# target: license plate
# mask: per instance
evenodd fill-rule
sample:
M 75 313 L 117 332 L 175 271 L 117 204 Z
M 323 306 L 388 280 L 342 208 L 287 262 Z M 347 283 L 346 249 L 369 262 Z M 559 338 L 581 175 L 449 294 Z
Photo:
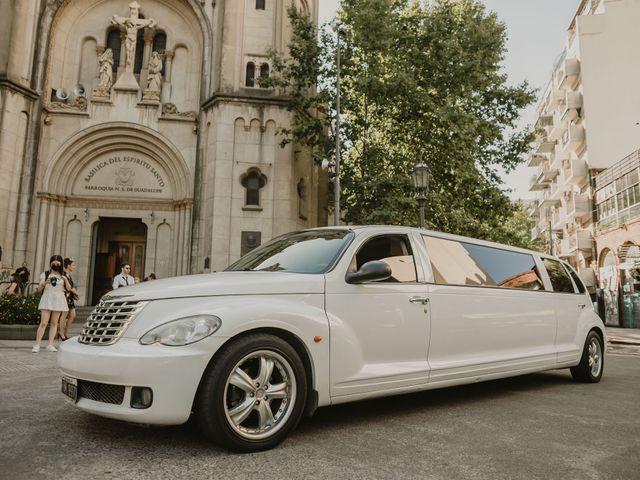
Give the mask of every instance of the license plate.
M 62 382 L 61 389 L 62 393 L 68 397 L 73 403 L 77 402 L 77 387 L 78 383 L 77 379 L 72 378 L 68 377 L 62 377 Z

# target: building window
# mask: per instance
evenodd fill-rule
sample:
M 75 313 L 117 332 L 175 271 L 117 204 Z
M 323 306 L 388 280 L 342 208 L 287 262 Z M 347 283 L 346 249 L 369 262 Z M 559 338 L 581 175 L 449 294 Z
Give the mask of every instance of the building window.
M 306 185 L 303 178 L 298 183 L 297 187 L 298 199 L 298 213 L 300 218 L 306 220 L 307 218 L 307 204 L 306 200 L 307 190 Z
M 256 10 L 265 10 L 265 0 L 256 0 Z
M 116 73 L 120 62 L 121 48 L 121 39 L 120 35 L 121 33 L 119 28 L 112 28 L 108 30 L 107 39 L 107 48 L 111 49 L 113 53 L 113 64 L 112 68 L 114 73 Z
M 266 185 L 266 175 L 261 174 L 259 170 L 251 170 L 241 178 L 241 183 L 246 190 L 245 195 L 245 207 L 260 207 L 260 190 Z
M 261 79 L 267 79 L 269 78 L 270 68 L 268 63 L 262 63 L 260 67 L 260 75 Z
M 246 68 L 246 73 L 245 86 L 248 87 L 254 87 L 255 85 L 255 64 L 252 62 L 248 62 Z

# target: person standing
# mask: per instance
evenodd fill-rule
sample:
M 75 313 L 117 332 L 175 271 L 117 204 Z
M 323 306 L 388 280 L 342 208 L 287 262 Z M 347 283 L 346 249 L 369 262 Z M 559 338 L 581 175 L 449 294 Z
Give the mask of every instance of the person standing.
M 18 278 L 20 282 L 19 290 L 21 295 L 24 296 L 26 293 L 30 278 L 30 272 L 27 265 L 28 265 L 26 261 L 24 261 L 21 267 L 16 270 L 15 274 Z
M 60 321 L 58 333 L 62 342 L 68 339 L 68 331 L 76 316 L 76 312 L 75 301 L 77 301 L 79 297 L 78 293 L 76 289 L 71 275 L 75 268 L 75 261 L 69 258 L 65 258 L 63 264 L 64 270 L 63 274 L 68 282 L 70 287 L 66 294 L 68 310 L 67 314 L 62 316 Z
M 130 275 L 131 269 L 130 264 L 124 262 L 121 266 L 121 273 L 115 276 L 113 280 L 112 287 L 114 290 L 123 287 L 130 286 L 135 284 L 135 279 Z
M 16 295 L 19 293 L 20 289 L 20 281 L 19 276 L 15 273 L 11 276 L 11 280 L 8 287 L 3 290 L 2 294 L 7 296 L 12 295 Z
M 56 335 L 59 319 L 62 313 L 68 311 L 68 307 L 65 292 L 70 290 L 70 286 L 63 274 L 63 258 L 59 255 L 53 255 L 50 259 L 50 270 L 41 273 L 38 289 L 43 291 L 38 308 L 41 312 L 41 320 L 37 331 L 36 342 L 32 349 L 33 354 L 40 352 L 40 344 L 46 328 L 50 323 L 49 332 L 49 339 L 46 350 L 50 352 L 56 352 L 57 350 L 53 344 Z

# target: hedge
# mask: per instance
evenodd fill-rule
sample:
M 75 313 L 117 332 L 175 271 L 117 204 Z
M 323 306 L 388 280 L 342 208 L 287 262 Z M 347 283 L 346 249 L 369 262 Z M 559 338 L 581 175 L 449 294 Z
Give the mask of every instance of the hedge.
M 41 294 L 38 293 L 25 297 L 18 295 L 6 295 L 0 296 L 0 324 L 11 325 L 15 324 L 30 325 L 37 325 L 40 321 L 40 313 L 38 306 Z

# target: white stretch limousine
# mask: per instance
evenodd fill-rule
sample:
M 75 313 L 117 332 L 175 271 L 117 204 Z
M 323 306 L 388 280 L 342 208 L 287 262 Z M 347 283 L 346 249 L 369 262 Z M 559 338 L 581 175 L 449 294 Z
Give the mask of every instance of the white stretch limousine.
M 314 229 L 282 235 L 248 254 L 223 272 L 166 279 L 123 288 L 106 295 L 90 316 L 81 335 L 63 343 L 57 358 L 63 374 L 62 390 L 78 408 L 102 416 L 145 424 L 171 425 L 185 423 L 192 413 L 206 436 L 234 451 L 253 451 L 271 448 L 283 440 L 295 427 L 303 414 L 311 414 L 319 406 L 488 380 L 551 369 L 568 368 L 576 381 L 598 382 L 603 374 L 605 330 L 579 277 L 570 266 L 551 256 L 483 241 L 412 228 L 375 226 Z

